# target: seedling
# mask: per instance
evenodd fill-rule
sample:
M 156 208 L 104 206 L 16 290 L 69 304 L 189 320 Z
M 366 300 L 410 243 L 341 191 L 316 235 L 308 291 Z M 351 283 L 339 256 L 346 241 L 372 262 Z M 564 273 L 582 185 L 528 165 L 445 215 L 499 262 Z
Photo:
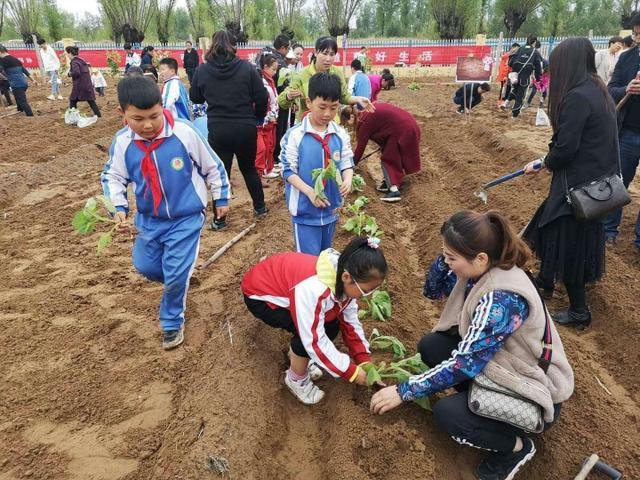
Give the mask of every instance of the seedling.
M 347 211 L 353 215 L 350 217 L 343 226 L 343 229 L 358 236 L 363 235 L 367 235 L 373 237 L 380 237 L 384 232 L 380 230 L 374 217 L 369 216 L 364 213 L 363 208 L 369 202 L 368 198 L 364 196 L 360 196 L 351 204 L 347 206 Z
M 371 316 L 374 320 L 385 322 L 390 319 L 392 313 L 391 300 L 389 293 L 383 290 L 379 290 L 367 297 L 361 297 L 367 308 L 359 310 L 358 316 L 361 319 Z
M 334 161 L 330 160 L 329 165 L 325 168 L 312 169 L 312 178 L 314 182 L 314 189 L 316 197 L 323 200 L 328 200 L 324 191 L 325 187 L 326 181 L 331 180 L 335 181 L 338 186 L 342 186 L 342 177 Z
M 396 337 L 380 335 L 379 331 L 374 328 L 369 339 L 370 348 L 393 352 L 393 358 L 397 360 L 405 358 L 406 352 L 406 348 L 403 343 L 399 341 Z
M 364 190 L 365 182 L 364 178 L 359 174 L 354 174 L 352 178 L 352 192 L 361 192 Z
M 105 223 L 111 226 L 109 231 L 101 234 L 98 240 L 97 247 L 97 253 L 100 254 L 111 244 L 114 233 L 117 227 L 117 223 L 113 218 L 104 216 L 99 213 L 101 204 L 111 216 L 116 213 L 116 209 L 111 200 L 101 194 L 97 196 L 89 198 L 83 208 L 76 213 L 72 221 L 72 225 L 76 231 L 82 235 L 86 235 L 93 232 L 97 223 Z
M 412 91 L 419 91 L 421 88 L 420 84 L 416 82 L 412 82 L 408 85 L 408 89 Z

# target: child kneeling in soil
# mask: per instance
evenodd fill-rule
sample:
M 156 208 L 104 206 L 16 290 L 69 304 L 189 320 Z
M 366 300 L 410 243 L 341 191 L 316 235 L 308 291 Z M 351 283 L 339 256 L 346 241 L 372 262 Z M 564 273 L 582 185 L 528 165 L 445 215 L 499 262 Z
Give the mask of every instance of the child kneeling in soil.
M 313 382 L 323 375 L 318 365 L 335 377 L 366 386 L 366 374 L 361 365 L 370 362 L 369 345 L 358 317 L 357 299 L 372 294 L 385 279 L 387 271 L 386 260 L 375 238 L 355 237 L 341 254 L 333 249 L 324 250 L 319 257 L 300 253 L 284 253 L 275 255 L 261 262 L 246 273 L 242 281 L 242 289 L 246 305 L 252 314 L 270 326 L 286 330 L 293 334 L 290 345 L 289 355 L 291 364 L 285 375 L 284 383 L 302 403 L 310 405 L 321 401 L 325 394 Z M 337 337 L 339 330 L 350 355 L 339 352 L 331 341 Z
M 353 173 L 353 155 L 349 136 L 345 130 L 333 121 L 339 109 L 342 85 L 339 77 L 329 73 L 317 73 L 309 80 L 307 104 L 308 112 L 299 123 L 287 131 L 281 142 L 281 153 L 280 158 L 283 169 L 283 177 L 286 183 L 285 194 L 288 207 L 292 218 L 296 251 L 315 255 L 332 246 L 337 219 L 335 210 L 341 206 L 344 197 L 350 193 Z M 329 167 L 333 161 L 343 184 L 339 187 L 333 179 L 324 181 L 324 198 L 315 193 L 313 171 Z
M 117 210 L 114 218 L 122 224 L 122 231 L 127 229 L 126 221 L 129 209 L 127 185 L 133 183 L 137 210 L 135 225 L 138 232 L 133 248 L 133 263 L 136 269 L 147 278 L 164 284 L 159 316 L 163 335 L 162 347 L 167 350 L 180 345 L 184 339 L 184 317 L 189 281 L 197 259 L 201 231 L 205 221 L 204 211 L 207 205 L 207 184 L 211 189 L 218 216 L 225 216 L 228 210 L 229 186 L 224 165 L 191 123 L 183 120 L 175 120 L 168 110 L 163 109 L 161 95 L 155 83 L 143 76 L 124 77 L 117 86 L 119 107 L 127 126 L 117 133 L 110 148 L 109 158 L 101 178 L 105 196 L 111 199 Z
M 482 102 L 482 97 L 492 89 L 489 83 L 467 83 L 458 89 L 455 94 L 453 100 L 454 104 L 458 106 L 456 113 L 461 114 L 468 112 L 473 108 Z
M 404 383 L 382 389 L 371 398 L 371 411 L 375 414 L 383 414 L 407 402 L 455 387 L 457 393 L 439 399 L 433 409 L 433 417 L 437 426 L 459 443 L 493 452 L 477 467 L 476 474 L 479 480 L 510 480 L 534 455 L 536 450 L 528 432 L 546 430 L 558 419 L 562 403 L 570 398 L 574 388 L 574 378 L 559 336 L 532 278 L 523 268 L 531 258 L 531 251 L 499 212 L 479 213 L 464 210 L 452 216 L 442 227 L 444 257 L 439 257 L 431 269 L 425 292 L 430 299 L 450 296 L 434 331 L 424 336 L 417 346 L 424 363 L 430 367 L 425 373 L 411 377 Z M 497 401 L 502 408 L 490 409 L 496 403 L 474 395 L 474 391 L 492 382 L 496 391 L 507 391 L 506 395 Z M 522 404 L 512 412 L 507 408 L 517 396 L 538 414 L 525 424 Z M 450 269 L 458 280 L 451 291 Z M 488 394 L 495 398 L 495 391 Z

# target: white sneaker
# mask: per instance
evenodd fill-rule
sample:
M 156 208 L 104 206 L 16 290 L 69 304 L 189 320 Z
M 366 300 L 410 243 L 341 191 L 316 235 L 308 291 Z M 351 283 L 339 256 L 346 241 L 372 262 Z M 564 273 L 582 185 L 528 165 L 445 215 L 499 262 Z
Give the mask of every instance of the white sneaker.
M 50 95 L 46 98 L 49 100 L 56 100 L 56 97 L 54 95 Z
M 58 95 L 57 98 L 57 100 L 63 100 L 63 97 L 60 95 Z
M 81 117 L 78 119 L 77 126 L 80 128 L 84 128 L 94 124 L 98 122 L 98 117 L 95 115 L 91 117 Z
M 320 367 L 314 362 L 310 361 L 308 365 L 308 373 L 312 381 L 316 381 L 323 377 L 323 373 L 324 373 Z
M 261 177 L 264 179 L 274 179 L 279 177 L 280 175 L 274 171 L 271 172 L 266 174 L 261 175 L 263 176 Z
M 301 382 L 297 382 L 290 379 L 288 374 L 286 372 L 284 383 L 298 400 L 299 400 L 306 405 L 313 405 L 319 403 L 324 397 L 325 393 L 315 385 L 309 377 Z

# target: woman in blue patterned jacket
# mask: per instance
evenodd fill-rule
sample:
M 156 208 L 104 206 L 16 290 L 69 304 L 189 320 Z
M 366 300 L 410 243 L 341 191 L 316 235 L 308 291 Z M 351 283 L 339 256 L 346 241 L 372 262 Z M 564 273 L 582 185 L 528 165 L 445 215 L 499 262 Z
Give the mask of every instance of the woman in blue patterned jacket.
M 417 346 L 423 361 L 429 368 L 425 373 L 411 377 L 404 383 L 382 389 L 371 398 L 371 409 L 374 414 L 382 414 L 402 404 L 454 387 L 458 393 L 440 399 L 432 409 L 436 425 L 459 443 L 487 450 L 491 452 L 475 471 L 479 480 L 510 480 L 535 453 L 535 445 L 526 431 L 509 423 L 509 417 L 488 418 L 469 408 L 469 385 L 480 373 L 496 384 L 539 406 L 542 410 L 541 427 L 547 428 L 558 419 L 561 404 L 571 396 L 574 387 L 573 374 L 559 337 L 534 284 L 523 268 L 532 256 L 529 248 L 516 234 L 502 215 L 492 211 L 483 214 L 470 211 L 462 211 L 452 216 L 442 227 L 443 253 L 431 267 L 425 287 L 425 295 L 431 299 L 449 297 L 435 330 L 423 337 Z

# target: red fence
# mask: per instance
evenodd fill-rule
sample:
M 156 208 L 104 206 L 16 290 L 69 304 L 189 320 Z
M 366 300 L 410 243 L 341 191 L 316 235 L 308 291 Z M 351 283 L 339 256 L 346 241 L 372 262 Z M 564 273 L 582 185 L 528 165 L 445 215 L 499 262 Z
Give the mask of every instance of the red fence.
M 393 65 L 400 62 L 407 64 L 421 63 L 423 65 L 455 65 L 458 57 L 471 55 L 480 57 L 491 56 L 491 47 L 471 45 L 466 46 L 457 45 L 453 46 L 379 47 L 369 47 L 368 55 L 373 65 Z M 107 68 L 106 53 L 110 50 L 104 49 L 81 49 L 80 56 L 94 67 Z M 10 53 L 20 59 L 27 68 L 39 68 L 35 50 L 13 49 L 8 48 Z M 251 61 L 260 50 L 259 48 L 239 48 L 238 57 Z M 359 48 L 347 48 L 347 65 L 360 50 Z M 183 50 L 167 50 L 172 57 L 181 59 Z M 336 58 L 336 65 L 343 65 L 344 53 L 341 49 Z M 306 54 L 306 64 L 312 53 L 308 48 Z M 124 65 L 124 50 L 118 50 L 121 54 L 123 67 Z

